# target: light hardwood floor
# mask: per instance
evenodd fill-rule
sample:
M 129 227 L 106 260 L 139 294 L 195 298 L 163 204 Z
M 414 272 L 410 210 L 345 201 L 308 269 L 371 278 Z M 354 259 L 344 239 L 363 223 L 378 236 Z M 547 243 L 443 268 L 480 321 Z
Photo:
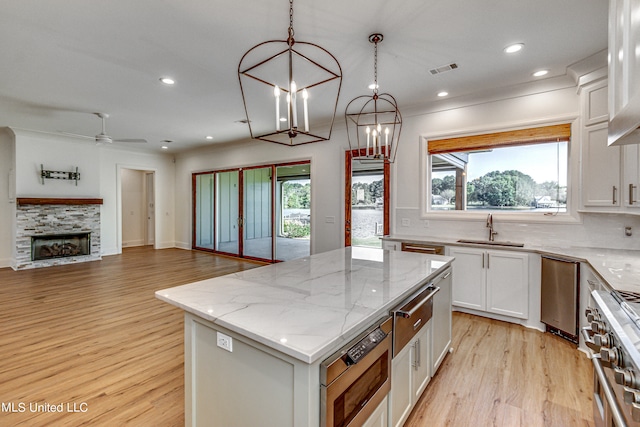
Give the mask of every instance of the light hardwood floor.
M 448 355 L 407 421 L 404 427 L 461 426 L 499 426 L 518 427 L 555 426 L 559 427 L 580 426 L 593 426 L 592 400 L 593 380 L 591 361 L 571 343 L 549 333 L 543 333 L 516 325 L 462 313 L 453 313 L 453 345 L 454 351 Z
M 180 426 L 184 425 L 183 332 L 182 311 L 154 298 L 156 290 L 256 267 L 255 263 L 178 249 L 126 248 L 122 255 L 105 257 L 102 261 L 18 272 L 0 268 L 0 400 L 3 404 L 0 426 Z M 448 356 L 408 421 L 406 426 L 571 426 L 592 425 L 590 390 L 592 383 L 589 361 L 569 344 L 559 338 L 513 325 L 462 314 L 454 314 L 454 352 Z M 63 404 L 64 412 L 31 412 L 30 404 Z M 12 403 L 15 411 L 20 411 L 20 403 L 25 404 L 25 412 L 6 412 Z
M 13 404 L 18 412 L 20 402 L 25 404 L 26 412 L 0 413 L 0 426 L 122 426 L 184 426 L 183 333 L 183 312 L 155 298 L 154 291 L 258 266 L 259 264 L 178 249 L 154 250 L 147 248 L 127 248 L 122 255 L 104 257 L 102 261 L 16 272 L 0 268 L 0 402 Z M 29 407 L 31 403 L 63 404 L 65 412 L 67 403 L 87 412 L 31 413 Z

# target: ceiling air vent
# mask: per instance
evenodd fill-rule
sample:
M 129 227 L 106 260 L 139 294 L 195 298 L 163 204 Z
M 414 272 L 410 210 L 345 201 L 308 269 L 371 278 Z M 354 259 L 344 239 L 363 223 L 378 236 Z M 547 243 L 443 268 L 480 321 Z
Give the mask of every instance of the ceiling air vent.
M 442 73 L 453 70 L 458 68 L 458 66 L 455 62 L 450 64 L 444 65 L 436 68 L 430 69 L 429 72 L 433 75 L 441 74 Z

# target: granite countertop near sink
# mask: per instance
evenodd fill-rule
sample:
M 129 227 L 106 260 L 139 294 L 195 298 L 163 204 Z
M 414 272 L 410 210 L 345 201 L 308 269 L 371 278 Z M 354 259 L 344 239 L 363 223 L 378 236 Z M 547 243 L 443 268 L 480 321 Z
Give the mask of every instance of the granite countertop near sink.
M 564 247 L 536 245 L 526 244 L 522 247 L 491 245 L 480 243 L 464 243 L 454 239 L 393 235 L 395 236 L 385 236 L 383 240 L 392 241 L 451 246 L 475 247 L 489 249 L 497 249 L 537 253 L 541 255 L 552 256 L 588 263 L 606 284 L 613 289 L 640 293 L 640 251 L 632 250 L 593 248 L 568 246 Z
M 452 261 L 451 257 L 374 249 L 350 247 L 322 253 L 299 259 L 270 265 L 172 288 L 156 291 L 156 297 L 200 317 L 309 364 L 328 356 L 389 312 L 418 288 L 445 270 Z

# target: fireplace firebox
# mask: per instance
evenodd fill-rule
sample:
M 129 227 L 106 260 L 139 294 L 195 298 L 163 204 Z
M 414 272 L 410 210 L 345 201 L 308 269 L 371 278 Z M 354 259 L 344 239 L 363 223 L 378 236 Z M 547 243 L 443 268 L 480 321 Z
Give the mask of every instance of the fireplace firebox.
M 90 255 L 90 247 L 91 233 L 85 233 L 31 236 L 31 260 L 35 261 L 48 259 Z

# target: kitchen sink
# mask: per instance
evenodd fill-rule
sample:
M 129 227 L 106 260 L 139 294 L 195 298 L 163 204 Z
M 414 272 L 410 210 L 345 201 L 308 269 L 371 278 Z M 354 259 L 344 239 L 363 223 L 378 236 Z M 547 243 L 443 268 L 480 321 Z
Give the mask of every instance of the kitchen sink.
M 472 240 L 460 239 L 456 241 L 460 243 L 474 244 L 485 245 L 498 246 L 519 247 L 523 247 L 525 243 L 521 243 L 506 241 L 500 241 L 478 240 Z

